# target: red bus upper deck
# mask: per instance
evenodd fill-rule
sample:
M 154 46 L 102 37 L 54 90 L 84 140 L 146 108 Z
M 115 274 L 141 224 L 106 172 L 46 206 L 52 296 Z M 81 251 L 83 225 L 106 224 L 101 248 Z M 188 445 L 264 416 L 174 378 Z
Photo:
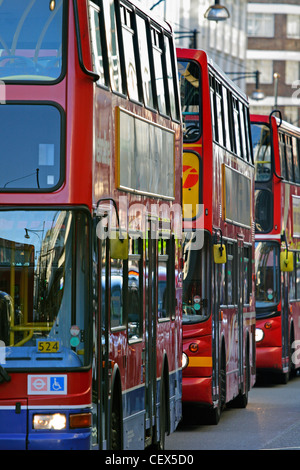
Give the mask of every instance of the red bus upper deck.
M 275 374 L 281 382 L 286 383 L 300 365 L 295 353 L 297 342 L 300 338 L 300 309 L 299 305 L 300 294 L 298 278 L 299 255 L 300 245 L 299 240 L 300 180 L 300 129 L 282 120 L 280 113 L 275 110 L 269 116 L 251 115 L 252 138 L 256 172 L 255 181 L 256 261 L 256 306 L 257 328 L 256 332 L 257 368 L 261 374 Z
M 183 349 L 186 366 L 183 370 L 183 402 L 208 408 L 213 422 L 218 422 L 222 408 L 226 403 L 234 400 L 240 406 L 246 406 L 249 391 L 255 380 L 255 318 L 254 285 L 252 274 L 254 254 L 254 169 L 250 139 L 249 105 L 246 97 L 210 59 L 204 51 L 177 49 L 177 54 L 184 129 L 183 180 L 183 215 L 185 240 L 184 248 L 183 303 Z
M 181 212 L 182 128 L 177 79 L 177 65 L 172 32 L 168 25 L 157 20 L 136 1 L 94 0 L 11 0 L 0 4 L 0 84 L 6 102 L 0 105 L 3 172 L 0 177 L 0 449 L 144 449 L 147 445 L 163 448 L 165 434 L 175 429 L 181 417 L 181 303 L 180 244 L 174 221 Z

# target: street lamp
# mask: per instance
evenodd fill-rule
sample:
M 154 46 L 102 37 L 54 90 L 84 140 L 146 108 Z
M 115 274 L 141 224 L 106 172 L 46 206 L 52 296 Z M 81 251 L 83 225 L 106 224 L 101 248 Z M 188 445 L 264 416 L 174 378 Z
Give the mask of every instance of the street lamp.
M 178 34 L 180 35 L 175 38 L 178 39 L 183 39 L 188 38 L 192 39 L 191 44 L 192 42 L 192 46 L 190 46 L 194 49 L 197 49 L 197 34 L 200 32 L 195 29 L 192 31 L 174 31 L 174 34 Z
M 236 75 L 236 77 L 231 80 L 234 81 L 244 78 L 251 77 L 255 77 L 255 90 L 252 92 L 251 97 L 254 100 L 259 101 L 265 98 L 265 94 L 264 93 L 259 87 L 259 76 L 261 72 L 257 70 L 258 71 L 252 72 L 227 72 L 228 75 Z
M 215 0 L 215 4 L 209 7 L 206 11 L 204 15 L 205 18 L 210 21 L 216 21 L 216 22 L 220 21 L 224 21 L 230 18 L 230 14 L 227 8 L 221 5 L 220 4 L 219 0 Z
M 203 16 L 207 19 L 211 21 L 223 21 L 229 18 L 230 14 L 227 8 L 219 4 L 219 0 L 215 0 L 215 4 L 209 7 Z M 158 0 L 157 2 L 153 4 L 150 8 L 151 11 L 163 1 L 167 1 L 165 0 Z

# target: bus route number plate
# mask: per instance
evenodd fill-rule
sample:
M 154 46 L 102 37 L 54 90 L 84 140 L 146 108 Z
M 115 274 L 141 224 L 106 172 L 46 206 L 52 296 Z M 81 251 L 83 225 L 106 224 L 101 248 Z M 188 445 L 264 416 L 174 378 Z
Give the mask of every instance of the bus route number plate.
M 40 340 L 37 345 L 38 351 L 38 352 L 43 353 L 54 353 L 59 352 L 59 341 L 48 341 Z

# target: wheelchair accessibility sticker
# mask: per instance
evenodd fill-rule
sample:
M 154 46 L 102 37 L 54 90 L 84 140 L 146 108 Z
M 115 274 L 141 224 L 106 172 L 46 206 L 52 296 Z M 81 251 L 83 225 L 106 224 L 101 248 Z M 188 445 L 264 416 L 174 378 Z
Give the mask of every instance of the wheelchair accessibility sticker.
M 28 395 L 63 395 L 67 394 L 67 375 L 28 375 Z

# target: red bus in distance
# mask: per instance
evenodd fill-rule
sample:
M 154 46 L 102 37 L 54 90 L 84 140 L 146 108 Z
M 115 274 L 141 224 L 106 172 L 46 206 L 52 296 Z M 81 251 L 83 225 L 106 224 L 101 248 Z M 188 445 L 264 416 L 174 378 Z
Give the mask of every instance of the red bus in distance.
M 204 51 L 196 50 L 177 49 L 178 67 L 184 131 L 183 176 L 184 265 L 183 278 L 183 404 L 193 404 L 193 416 L 205 409 L 212 423 L 218 423 L 223 407 L 228 404 L 245 407 L 248 401 L 248 393 L 255 381 L 255 315 L 253 263 L 254 259 L 254 167 L 250 139 L 249 104 L 245 96 L 209 58 Z
M 286 383 L 293 376 L 300 365 L 297 343 L 300 339 L 300 311 L 299 304 L 300 294 L 299 279 L 300 245 L 299 241 L 300 233 L 300 169 L 300 129 L 282 120 L 280 112 L 275 110 L 269 116 L 251 115 L 251 123 L 254 159 L 255 163 L 255 198 L 256 246 L 255 250 L 256 276 L 256 336 L 257 370 L 260 375 L 268 376 L 282 383 Z

